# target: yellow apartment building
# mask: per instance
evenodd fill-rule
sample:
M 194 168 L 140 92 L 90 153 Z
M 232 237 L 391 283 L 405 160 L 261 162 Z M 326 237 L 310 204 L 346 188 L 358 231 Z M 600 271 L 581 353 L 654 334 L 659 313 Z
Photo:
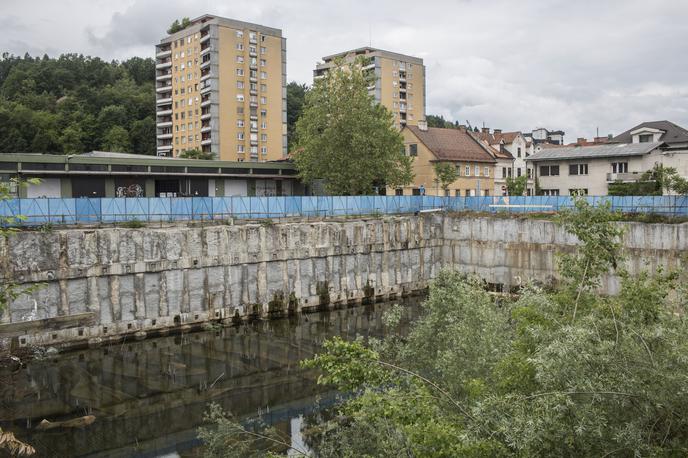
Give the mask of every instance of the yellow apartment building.
M 450 196 L 493 196 L 495 167 L 497 162 L 488 145 L 484 144 L 470 132 L 463 128 L 458 129 L 430 128 L 423 121 L 418 126 L 407 126 L 401 130 L 404 140 L 404 153 L 414 158 L 413 171 L 415 175 L 413 184 L 399 189 L 387 189 L 387 195 L 419 195 L 424 187 L 426 195 L 442 196 L 446 195 L 436 179 L 434 164 L 440 162 L 447 162 L 456 167 L 458 177 L 449 187 L 448 191 Z
M 156 46 L 156 105 L 157 155 L 175 157 L 187 150 L 197 149 L 212 153 L 217 160 L 260 162 L 281 159 L 287 154 L 286 103 L 286 42 L 281 30 L 212 15 L 204 15 L 193 20 L 187 28 L 167 36 Z
M 407 125 L 417 125 L 419 121 L 425 121 L 426 92 L 425 83 L 425 67 L 422 59 L 369 47 L 365 47 L 324 57 L 314 71 L 314 80 L 322 76 L 340 60 L 345 63 L 350 63 L 360 56 L 368 58 L 370 63 L 364 69 L 375 75 L 375 82 L 368 89 L 370 94 L 374 96 L 376 101 L 389 109 L 394 115 L 396 124 L 400 129 Z

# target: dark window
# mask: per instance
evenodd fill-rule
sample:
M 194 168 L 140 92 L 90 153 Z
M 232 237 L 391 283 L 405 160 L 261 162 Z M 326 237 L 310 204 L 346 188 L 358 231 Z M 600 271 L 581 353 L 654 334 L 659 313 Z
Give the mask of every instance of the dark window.
M 155 196 L 160 198 L 162 194 L 166 197 L 173 197 L 179 195 L 179 180 L 174 179 L 170 180 L 155 180 Z
M 28 163 L 22 163 L 22 170 L 39 170 L 54 171 L 65 170 L 65 163 Z
M 559 174 L 559 165 L 553 165 L 549 166 L 540 166 L 540 176 L 558 176 Z
M 297 175 L 298 173 L 298 171 L 294 169 L 282 169 L 282 175 L 291 176 Z
M 16 171 L 17 169 L 17 163 L 5 162 L 0 162 L 0 170 L 11 171 Z
M 116 172 L 147 172 L 147 166 L 139 165 L 111 165 L 111 171 Z
M 586 188 L 578 188 L 576 189 L 569 189 L 569 193 L 571 196 L 578 195 L 587 195 L 588 193 L 588 189 Z
M 74 171 L 107 171 L 108 169 L 107 165 L 103 164 L 79 164 L 69 163 L 69 170 Z
M 519 157 L 520 159 L 521 155 L 521 147 L 518 147 L 517 150 L 517 157 Z
M 222 174 L 248 174 L 250 170 L 251 169 L 243 168 L 222 168 L 221 171 Z M 294 169 L 291 174 L 295 174 L 297 173 Z M 287 173 L 282 172 L 285 174 Z
M 549 176 L 550 174 L 550 167 L 548 166 L 540 166 L 540 176 Z
M 413 188 L 412 191 L 412 195 L 417 196 L 421 195 L 420 194 L 420 189 L 418 188 Z
M 72 191 L 72 196 L 76 198 L 85 197 L 105 197 L 105 180 L 101 177 L 71 177 Z
M 409 147 L 409 156 L 417 156 L 418 152 L 417 151 L 417 144 L 410 144 Z
M 397 188 L 395 191 L 395 195 L 399 196 L 403 196 L 403 189 L 401 188 Z
M 612 163 L 612 173 L 628 173 L 628 163 L 626 162 L 616 162 Z
M 569 175 L 587 175 L 588 173 L 588 164 L 570 164 L 569 167 Z
M 218 173 L 218 168 L 210 167 L 188 167 L 188 173 L 194 173 L 213 174 Z
M 268 175 L 278 175 L 280 170 L 276 169 L 263 169 L 255 168 L 257 169 L 253 169 L 253 174 Z
M 559 165 L 552 165 L 554 166 L 550 166 L 550 175 L 554 176 L 558 176 L 560 174 L 559 169 Z
M 502 174 L 502 178 L 506 178 L 507 176 L 507 168 L 505 167 L 503 167 Z
M 652 142 L 653 138 L 653 135 L 651 134 L 642 134 L 644 135 L 639 135 L 639 142 L 642 143 L 647 143 Z

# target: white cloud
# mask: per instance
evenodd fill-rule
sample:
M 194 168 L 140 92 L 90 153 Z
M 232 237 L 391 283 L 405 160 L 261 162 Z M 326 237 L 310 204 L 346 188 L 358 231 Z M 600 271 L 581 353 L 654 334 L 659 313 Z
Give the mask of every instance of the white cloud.
M 222 3 L 208 0 L 107 0 L 11 1 L 2 8 L 0 48 L 17 54 L 75 52 L 122 59 L 133 55 L 152 56 L 154 45 L 174 18 L 211 13 L 281 28 L 287 39 L 288 79 L 310 83 L 315 62 L 322 56 L 367 44 L 424 58 L 427 69 L 427 113 L 442 114 L 450 119 L 509 130 L 529 130 L 537 126 L 566 130 L 569 141 L 581 136 L 592 137 L 599 126 L 601 134 L 617 133 L 645 120 L 668 119 L 688 127 L 688 62 L 685 58 L 685 45 L 688 41 L 688 3 L 671 0 L 610 0 L 606 1 L 534 0 L 484 0 L 480 1 L 428 0 L 422 2 L 402 0 L 361 1 L 307 0 L 237 0 Z

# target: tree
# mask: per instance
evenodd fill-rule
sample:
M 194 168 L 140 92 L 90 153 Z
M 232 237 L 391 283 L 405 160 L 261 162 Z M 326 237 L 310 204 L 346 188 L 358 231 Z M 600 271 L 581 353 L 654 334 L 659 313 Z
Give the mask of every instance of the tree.
M 130 148 L 129 133 L 122 126 L 112 126 L 106 133 L 103 138 L 102 144 L 104 149 L 107 151 L 122 152 L 128 152 Z
M 394 188 L 412 182 L 411 158 L 402 154 L 403 146 L 402 136 L 393 126 L 393 115 L 384 106 L 375 103 L 373 97 L 368 94 L 369 77 L 364 73 L 361 59 L 354 63 L 344 66 L 340 62 L 322 78 L 318 79 L 307 95 L 302 115 L 296 124 L 297 148 L 294 154 L 294 160 L 300 176 L 306 183 L 323 178 L 327 192 L 332 194 L 349 195 L 369 194 L 377 184 Z
M 188 17 L 184 17 L 181 21 L 177 20 L 174 20 L 174 21 L 167 30 L 167 34 L 172 34 L 182 30 L 188 27 L 191 23 L 190 19 Z
M 299 84 L 293 81 L 287 85 L 287 121 L 288 145 L 288 150 L 292 151 L 293 147 L 296 143 L 296 123 L 301 116 L 306 95 L 308 88 L 306 84 Z
M 318 425 L 309 425 L 307 440 L 318 457 L 381 456 L 480 457 L 561 456 L 682 456 L 688 453 L 688 394 L 685 389 L 685 375 L 688 371 L 685 278 L 683 273 L 658 271 L 631 277 L 614 265 L 620 261 L 620 231 L 607 207 L 591 208 L 578 200 L 574 209 L 562 216 L 560 223 L 581 241 L 574 263 L 589 269 L 561 267 L 560 276 L 570 275 L 571 287 L 545 289 L 527 283 L 516 298 L 495 300 L 484 288 L 483 282 L 452 270 L 441 271 L 432 284 L 420 318 L 412 324 L 409 334 L 369 343 L 332 339 L 324 344 L 322 351 L 303 365 L 320 370 L 319 382 L 353 395 L 336 408 L 336 413 Z M 591 287 L 609 270 L 620 275 L 620 294 L 603 298 Z M 577 317 L 572 320 L 577 283 L 590 286 L 582 295 Z M 390 312 L 384 321 L 393 330 L 399 314 Z M 228 436 L 236 440 L 247 434 L 236 429 Z
M 190 150 L 186 150 L 179 154 L 179 158 L 189 159 L 210 160 L 214 159 L 214 155 L 210 152 L 204 152 L 198 149 L 192 149 Z
M 146 118 L 134 121 L 131 124 L 129 135 L 131 143 L 131 152 L 135 154 L 146 154 L 150 155 L 155 153 L 156 147 L 156 126 L 155 119 L 151 116 L 146 117 Z
M 444 162 L 437 162 L 433 164 L 435 176 L 436 176 L 435 181 L 444 192 L 444 195 L 448 195 L 448 189 L 451 184 L 456 180 L 458 176 L 455 164 Z
M 524 175 L 515 178 L 509 177 L 506 178 L 506 183 L 508 194 L 512 196 L 521 196 L 525 194 L 527 183 L 527 177 Z
M 64 153 L 71 154 L 80 154 L 84 152 L 84 133 L 78 125 L 69 125 L 63 132 L 60 138 L 60 142 Z

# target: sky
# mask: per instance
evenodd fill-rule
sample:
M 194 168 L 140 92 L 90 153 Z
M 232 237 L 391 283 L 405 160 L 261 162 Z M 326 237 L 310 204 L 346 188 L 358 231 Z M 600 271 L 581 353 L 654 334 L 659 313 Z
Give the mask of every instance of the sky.
M 323 56 L 367 45 L 423 58 L 426 68 L 427 112 L 474 126 L 528 132 L 537 127 L 566 131 L 566 142 L 582 137 L 620 133 L 644 121 L 667 119 L 688 128 L 688 0 L 339 0 L 116 0 L 0 0 L 0 52 L 51 56 L 72 52 L 112 59 L 123 59 L 134 56 L 153 57 L 154 47 L 174 19 L 186 16 L 193 18 L 208 13 L 282 29 L 287 39 L 287 80 L 310 84 L 315 63 Z

